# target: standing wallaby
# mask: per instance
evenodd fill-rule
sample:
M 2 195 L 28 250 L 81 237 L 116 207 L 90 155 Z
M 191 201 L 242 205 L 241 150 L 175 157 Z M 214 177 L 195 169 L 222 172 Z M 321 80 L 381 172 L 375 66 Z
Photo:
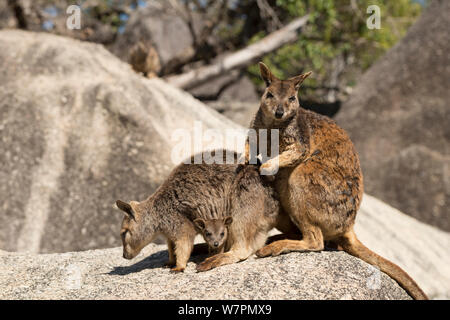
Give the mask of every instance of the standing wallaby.
M 273 256 L 292 251 L 319 251 L 324 249 L 324 241 L 332 241 L 348 253 L 376 266 L 395 280 L 415 299 L 428 299 L 425 294 L 408 274 L 396 265 L 371 251 L 358 240 L 353 228 L 357 211 L 361 203 L 363 192 L 363 179 L 358 156 L 353 144 L 346 133 L 333 120 L 300 107 L 297 95 L 299 87 L 310 72 L 285 80 L 280 80 L 273 75 L 266 65 L 260 63 L 261 75 L 267 86 L 261 100 L 260 107 L 252 123 L 252 129 L 279 129 L 279 154 L 261 165 L 260 169 L 261 173 L 276 172 L 275 185 L 280 197 L 281 205 L 301 232 L 303 236 L 301 240 L 284 240 L 276 241 L 257 251 L 258 257 Z M 249 157 L 249 147 L 247 142 L 245 160 Z
M 210 257 L 196 267 L 198 271 L 205 271 L 223 265 L 244 260 L 264 246 L 268 232 L 277 225 L 283 233 L 292 233 L 295 228 L 287 215 L 279 214 L 279 206 L 274 189 L 264 183 L 259 175 L 257 166 L 247 166 L 237 173 L 237 164 L 206 164 L 206 159 L 202 164 L 183 164 L 176 167 L 164 183 L 146 201 L 126 203 L 119 200 L 115 203 L 126 214 L 122 223 L 121 236 L 123 244 L 123 256 L 128 259 L 135 257 L 140 251 L 158 235 L 163 235 L 167 239 L 169 256 L 168 264 L 173 272 L 179 272 L 184 270 L 193 249 L 195 236 L 204 229 L 199 219 L 206 221 L 215 219 L 224 226 L 228 225 L 225 244 L 220 244 L 226 252 Z M 224 161 L 227 157 L 221 149 L 210 154 L 215 158 L 215 152 L 222 152 Z M 205 222 L 204 227 L 215 222 Z M 237 160 L 237 155 L 233 151 L 232 156 Z M 229 215 L 233 219 L 226 219 Z M 190 159 L 192 163 L 195 156 Z

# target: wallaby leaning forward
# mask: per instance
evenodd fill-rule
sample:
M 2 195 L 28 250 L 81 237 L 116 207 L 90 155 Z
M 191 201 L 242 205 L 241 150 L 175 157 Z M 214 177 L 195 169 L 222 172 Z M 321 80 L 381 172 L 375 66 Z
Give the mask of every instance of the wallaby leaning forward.
M 173 272 L 182 272 L 185 268 L 192 251 L 203 252 L 206 246 L 194 245 L 194 237 L 201 232 L 211 249 L 211 241 L 214 249 L 218 249 L 218 254 L 208 258 L 197 266 L 197 271 L 203 271 L 244 260 L 264 246 L 269 232 L 274 227 L 285 233 L 294 233 L 297 229 L 286 214 L 280 211 L 279 202 L 274 188 L 260 177 L 257 166 L 244 166 L 239 172 L 237 164 L 181 164 L 175 168 L 163 184 L 150 196 L 145 200 L 140 202 L 132 201 L 128 203 L 118 200 L 117 205 L 125 214 L 122 224 L 121 233 L 124 258 L 132 259 L 158 235 L 162 235 L 167 239 L 169 258 L 168 264 Z M 205 230 L 210 223 L 217 224 L 212 229 L 216 234 L 210 239 Z M 237 161 L 237 153 L 226 151 L 231 154 Z M 217 150 L 210 154 L 223 151 Z

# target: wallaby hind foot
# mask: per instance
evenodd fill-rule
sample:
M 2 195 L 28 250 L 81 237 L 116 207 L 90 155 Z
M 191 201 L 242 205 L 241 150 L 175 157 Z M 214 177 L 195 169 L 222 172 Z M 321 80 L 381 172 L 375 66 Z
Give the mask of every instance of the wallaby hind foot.
M 302 240 L 291 240 L 289 239 L 276 241 L 258 250 L 256 253 L 257 257 L 277 256 L 284 253 L 288 253 L 294 251 L 320 251 L 324 249 L 324 245 L 323 236 L 321 230 L 317 227 L 310 226 L 306 229 L 304 224 L 302 226 L 302 234 L 304 235 Z
M 231 264 L 247 259 L 254 252 L 250 249 L 238 248 L 232 249 L 230 251 L 223 253 L 218 254 L 213 256 L 206 259 L 201 263 L 196 268 L 198 272 L 202 272 L 210 270 L 224 265 Z
M 274 242 L 281 240 L 288 240 L 286 239 L 295 240 L 300 240 L 302 239 L 302 235 L 298 233 L 291 233 L 287 234 L 285 233 L 281 233 L 283 234 L 279 234 L 271 236 L 267 239 L 266 244 L 268 245 Z

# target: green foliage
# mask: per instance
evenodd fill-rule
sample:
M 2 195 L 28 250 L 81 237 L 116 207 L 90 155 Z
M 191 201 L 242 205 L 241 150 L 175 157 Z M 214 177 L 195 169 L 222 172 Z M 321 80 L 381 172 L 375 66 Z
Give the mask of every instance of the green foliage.
M 102 24 L 109 25 L 113 31 L 113 32 L 117 32 L 118 28 L 124 23 L 120 20 L 119 16 L 122 11 L 119 6 L 124 4 L 123 1 L 117 0 L 101 0 L 94 3 L 95 4 L 92 8 L 91 14 L 101 22 Z
M 421 12 L 421 6 L 409 0 L 335 0 L 276 0 L 276 11 L 285 24 L 294 18 L 310 13 L 310 19 L 308 25 L 304 27 L 297 42 L 287 45 L 262 59 L 273 71 L 275 75 L 285 78 L 310 70 L 314 70 L 314 76 L 307 79 L 305 83 L 311 87 L 322 84 L 326 79 L 334 66 L 332 62 L 338 56 L 344 57 L 346 63 L 352 64 L 354 68 L 364 71 L 379 57 L 397 42 L 405 33 Z M 381 29 L 375 29 L 371 30 L 367 28 L 366 21 L 370 14 L 366 13 L 368 5 L 378 5 L 381 10 Z M 248 70 L 256 83 L 261 84 L 257 65 L 252 65 Z M 266 34 L 260 33 L 253 37 L 252 42 L 261 38 Z M 350 78 L 346 83 L 351 85 L 355 80 Z

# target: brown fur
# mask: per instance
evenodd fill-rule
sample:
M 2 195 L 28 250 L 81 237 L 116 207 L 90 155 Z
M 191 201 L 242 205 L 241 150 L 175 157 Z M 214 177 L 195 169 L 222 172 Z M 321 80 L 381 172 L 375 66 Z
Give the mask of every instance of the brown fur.
M 182 164 L 175 168 L 165 182 L 146 200 L 138 203 L 133 201 L 129 204 L 117 200 L 117 206 L 126 213 L 122 223 L 123 256 L 129 260 L 134 257 L 159 234 L 167 237 L 169 256 L 168 264 L 176 272 L 183 271 L 194 247 L 194 238 L 200 231 L 193 221 L 198 219 L 209 220 L 221 220 L 224 225 L 228 224 L 224 219 L 228 216 L 232 217 L 223 249 L 227 252 L 214 255 L 197 266 L 197 271 L 205 271 L 219 266 L 244 260 L 264 246 L 268 231 L 278 225 L 283 232 L 291 232 L 295 227 L 286 215 L 279 214 L 279 205 L 274 189 L 262 180 L 255 166 L 247 166 L 237 173 L 237 165 L 203 164 Z
M 220 219 L 209 219 L 199 218 L 194 221 L 195 226 L 199 229 L 205 241 L 208 246 L 208 252 L 210 256 L 220 253 L 223 253 L 227 237 L 228 237 L 228 228 L 232 222 L 232 217 L 228 216 Z
M 278 160 L 279 169 L 275 183 L 283 207 L 304 236 L 300 241 L 291 239 L 276 241 L 257 251 L 257 255 L 262 257 L 295 251 L 319 251 L 324 249 L 324 241 L 332 241 L 349 253 L 379 268 L 394 279 L 415 299 L 427 299 L 427 297 L 411 277 L 399 267 L 366 248 L 357 238 L 353 230 L 356 214 L 361 202 L 363 193 L 363 179 L 358 157 L 353 144 L 345 132 L 331 119 L 306 110 L 300 107 L 296 96 L 299 85 L 310 73 L 282 81 L 273 76 L 267 67 L 260 63 L 261 73 L 268 86 L 261 100 L 261 105 L 252 124 L 253 129 L 279 129 L 280 143 L 280 154 L 262 165 L 260 171 L 275 172 L 276 160 Z M 283 114 L 280 118 L 275 117 L 278 109 L 278 115 Z
M 137 72 L 143 73 L 146 77 L 152 78 L 157 76 L 161 69 L 160 61 L 159 56 L 156 50 L 153 46 L 149 44 L 144 44 L 143 42 L 139 42 L 130 49 L 130 53 L 129 62 L 134 70 Z
M 235 178 L 232 186 L 230 190 L 231 208 L 233 219 L 225 248 L 227 252 L 208 258 L 196 267 L 198 271 L 204 271 L 227 264 L 238 262 L 246 259 L 264 245 L 267 239 L 267 233 L 274 227 L 287 234 L 292 234 L 299 231 L 291 221 L 288 215 L 283 212 L 279 205 L 276 192 L 269 183 L 264 181 L 259 175 L 257 168 L 254 166 L 239 167 L 241 169 Z M 234 166 L 236 171 L 238 166 Z

